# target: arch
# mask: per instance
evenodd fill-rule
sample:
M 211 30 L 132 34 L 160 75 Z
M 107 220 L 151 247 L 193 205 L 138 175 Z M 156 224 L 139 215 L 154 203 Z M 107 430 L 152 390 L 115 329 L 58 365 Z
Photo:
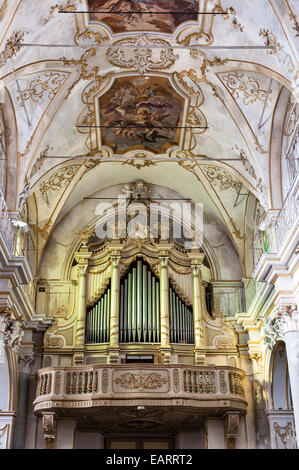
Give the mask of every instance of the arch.
M 285 344 L 283 341 L 279 341 L 275 346 L 271 355 L 270 360 L 269 383 L 269 408 L 277 410 L 292 410 L 292 405 L 290 385 L 289 381 L 288 368 Z

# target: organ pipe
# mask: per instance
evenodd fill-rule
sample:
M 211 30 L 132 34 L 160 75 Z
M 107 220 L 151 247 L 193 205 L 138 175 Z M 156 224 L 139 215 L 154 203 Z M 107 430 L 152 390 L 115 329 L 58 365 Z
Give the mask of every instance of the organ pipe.
M 119 342 L 124 343 L 140 342 L 149 343 L 159 343 L 161 339 L 161 326 L 160 281 L 152 271 L 150 267 L 145 261 L 139 259 L 132 266 L 120 282 L 119 291 Z M 100 292 L 100 298 L 88 309 L 86 323 L 86 343 L 104 343 L 109 342 L 110 336 L 111 286 L 110 282 L 104 292 L 95 285 L 93 285 L 94 292 Z M 194 340 L 193 321 L 192 309 L 182 300 L 175 290 L 170 281 L 168 289 L 169 297 L 169 326 L 171 343 L 177 343 L 192 344 Z M 98 283 L 102 282 L 102 276 L 98 274 L 97 279 Z

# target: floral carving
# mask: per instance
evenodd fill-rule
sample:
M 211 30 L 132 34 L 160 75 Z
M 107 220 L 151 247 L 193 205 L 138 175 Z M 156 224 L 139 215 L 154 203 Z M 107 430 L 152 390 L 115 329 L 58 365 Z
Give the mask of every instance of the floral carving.
M 272 93 L 272 90 L 267 91 L 260 88 L 258 80 L 252 75 L 248 75 L 241 72 L 230 72 L 225 75 L 224 74 L 220 77 L 226 84 L 233 97 L 237 99 L 242 95 L 244 105 L 246 105 L 254 103 L 258 100 L 265 102 L 267 95 Z
M 280 426 L 276 421 L 274 424 L 274 428 L 276 436 L 275 437 L 277 447 L 278 449 L 277 437 L 279 437 L 283 446 L 285 449 L 290 448 L 294 448 L 296 445 L 296 441 L 294 437 L 294 431 L 293 426 L 291 422 L 289 422 L 284 426 Z M 291 444 L 291 447 L 288 446 Z
M 242 182 L 234 180 L 232 176 L 228 172 L 222 168 L 218 167 L 202 166 L 203 171 L 210 182 L 213 186 L 217 186 L 219 184 L 221 190 L 225 190 L 231 188 L 235 190 L 235 191 L 239 193 L 242 187 Z
M 119 67 L 137 70 L 142 75 L 147 72 L 151 71 L 162 70 L 171 67 L 179 56 L 175 55 L 169 43 L 165 40 L 149 38 L 145 33 L 136 39 L 134 38 L 118 41 L 111 47 L 107 51 L 106 56 L 107 60 L 112 64 Z M 152 47 L 161 48 L 158 58 L 153 51 Z
M 299 23 L 297 18 L 297 14 L 296 16 L 292 11 L 289 16 L 290 16 L 290 18 L 293 22 L 294 24 L 293 29 L 296 33 L 296 36 L 294 37 L 299 37 Z
M 232 18 L 232 22 L 235 29 L 239 29 L 241 33 L 242 32 L 244 31 L 244 26 L 240 23 L 238 22 L 236 14 L 236 10 L 232 7 L 228 8 L 229 14 Z
M 72 165 L 67 167 L 62 168 L 56 172 L 46 181 L 42 183 L 39 189 L 41 193 L 45 196 L 48 190 L 59 191 L 64 185 L 70 183 L 76 174 L 80 167 L 80 165 Z
M 64 6 L 60 3 L 55 4 L 50 7 L 50 12 L 48 16 L 48 17 L 45 18 L 43 23 L 44 25 L 47 24 L 54 15 L 55 10 L 57 10 L 59 12 L 65 12 L 69 11 L 76 10 L 76 9 L 75 5 L 70 1 L 72 0 L 67 0 Z
M 12 312 L 9 308 L 5 308 L 0 311 L 0 330 L 4 335 L 4 341 L 7 346 L 14 352 L 18 354 L 20 347 L 23 335 L 24 335 L 23 324 L 22 320 L 17 320 L 13 318 Z
M 149 390 L 154 390 L 162 387 L 166 383 L 168 382 L 167 379 L 161 377 L 161 374 L 156 373 L 144 374 L 142 372 L 134 374 L 130 373 L 124 374 L 115 380 L 115 384 L 120 384 L 121 387 L 131 390 L 136 390 L 140 391 Z
M 230 390 L 232 394 L 235 394 L 243 396 L 245 395 L 243 385 L 242 386 L 243 379 L 242 375 L 237 373 L 231 372 L 229 374 Z
M 265 39 L 265 45 L 270 48 L 267 54 L 273 54 L 277 56 L 278 62 L 282 63 L 285 69 L 290 73 L 295 73 L 295 66 L 289 54 L 287 54 L 284 48 L 278 41 L 275 35 L 268 29 L 261 29 L 259 35 Z
M 40 104 L 46 96 L 47 100 L 52 100 L 66 79 L 68 74 L 55 71 L 49 71 L 44 74 L 43 78 L 41 74 L 38 77 L 31 81 L 28 88 L 22 91 L 18 90 L 19 95 L 16 100 L 20 101 L 20 106 L 23 107 L 25 101 L 31 100 L 36 103 Z
M 21 44 L 23 40 L 25 33 L 24 31 L 15 31 L 9 38 L 6 42 L 4 49 L 0 53 L 0 67 L 4 66 L 7 62 L 10 59 L 16 55 L 17 53 L 21 48 Z

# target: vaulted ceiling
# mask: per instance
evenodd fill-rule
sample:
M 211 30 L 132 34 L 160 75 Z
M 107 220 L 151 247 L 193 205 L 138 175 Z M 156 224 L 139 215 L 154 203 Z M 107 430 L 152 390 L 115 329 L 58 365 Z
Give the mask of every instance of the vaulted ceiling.
M 204 211 L 218 224 L 231 240 L 242 263 L 244 276 L 249 276 L 252 269 L 250 250 L 259 212 L 281 208 L 283 200 L 282 170 L 281 161 L 284 150 L 291 139 L 299 113 L 292 85 L 298 74 L 298 48 L 299 26 L 297 0 L 186 0 L 182 1 L 64 0 L 57 4 L 51 0 L 0 0 L 0 33 L 1 125 L 5 130 L 5 145 L 10 170 L 7 176 L 7 199 L 10 210 L 20 210 L 29 223 L 37 248 L 36 266 L 37 270 L 50 238 L 72 211 L 83 206 L 86 198 L 112 186 L 124 184 L 137 179 L 169 189 L 184 197 L 204 204 Z M 82 228 L 86 221 L 77 216 L 77 229 Z M 89 207 L 91 221 L 96 207 Z

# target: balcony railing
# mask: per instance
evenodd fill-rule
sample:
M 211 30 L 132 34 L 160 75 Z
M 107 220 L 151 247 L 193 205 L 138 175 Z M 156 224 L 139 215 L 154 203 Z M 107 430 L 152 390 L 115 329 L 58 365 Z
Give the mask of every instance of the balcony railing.
M 245 374 L 242 370 L 227 366 L 196 366 L 174 365 L 169 366 L 157 365 L 143 365 L 97 366 L 73 367 L 69 368 L 57 367 L 40 369 L 37 373 L 37 389 L 34 404 L 35 412 L 60 408 L 89 408 L 95 406 L 104 406 L 115 405 L 115 400 L 128 400 L 149 399 L 152 405 L 156 404 L 152 399 L 164 400 L 170 404 L 179 404 L 176 399 L 183 399 L 182 404 L 199 407 L 219 406 L 246 410 L 246 404 L 243 383 Z
M 0 230 L 1 234 L 10 253 L 11 254 L 13 254 L 15 239 L 15 228 L 12 223 L 12 220 L 8 211 L 7 206 L 5 200 L 3 196 L 0 196 Z
M 287 196 L 281 209 L 278 215 L 277 220 L 275 225 L 276 245 L 277 251 L 279 251 L 286 239 L 298 225 L 299 221 L 299 191 L 296 195 L 296 188 L 293 187 Z M 296 185 L 296 181 L 294 186 L 298 185 L 298 180 Z

